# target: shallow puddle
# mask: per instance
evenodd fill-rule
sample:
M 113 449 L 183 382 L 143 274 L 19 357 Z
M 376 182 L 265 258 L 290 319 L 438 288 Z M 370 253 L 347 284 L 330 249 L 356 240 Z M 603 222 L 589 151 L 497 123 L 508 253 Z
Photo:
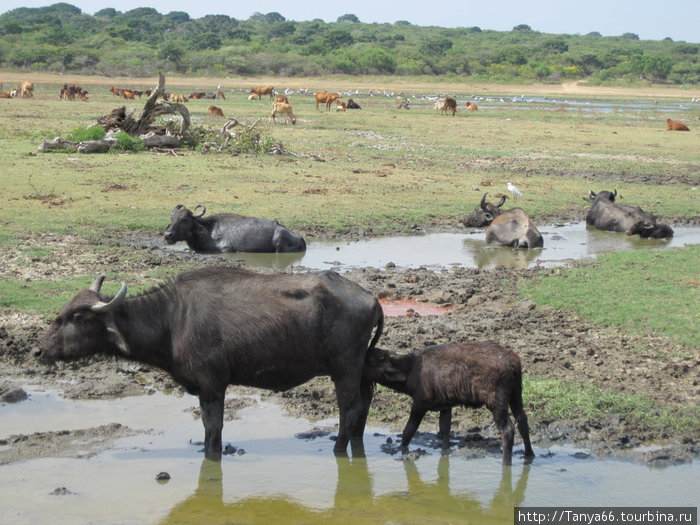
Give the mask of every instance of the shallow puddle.
M 281 270 L 294 265 L 315 270 L 326 269 L 346 270 L 363 267 L 381 268 L 394 264 L 398 269 L 425 267 L 431 269 L 450 268 L 456 266 L 486 268 L 500 266 L 523 268 L 536 264 L 547 266 L 563 265 L 575 260 L 593 257 L 599 254 L 632 249 L 660 249 L 700 243 L 700 228 L 684 227 L 674 228 L 675 235 L 671 240 L 645 239 L 620 233 L 603 232 L 586 226 L 585 222 L 557 225 L 547 225 L 539 227 L 544 239 L 544 249 L 522 250 L 486 245 L 484 230 L 466 230 L 462 233 L 440 233 L 412 236 L 382 237 L 353 242 L 321 241 L 308 242 L 306 253 L 288 254 L 265 254 L 235 253 L 227 256 L 252 267 L 268 267 Z
M 698 506 L 699 463 L 657 469 L 619 460 L 595 460 L 570 447 L 534 448 L 537 456 L 531 466 L 524 465 L 517 445 L 513 468 L 502 468 L 496 455 L 469 460 L 455 452 L 447 457 L 428 447 L 428 454 L 413 461 L 401 461 L 382 450 L 390 433 L 378 428 L 367 428 L 364 441 L 365 457 L 334 457 L 330 435 L 305 440 L 294 436 L 315 429 L 307 420 L 287 417 L 278 406 L 262 402 L 239 412 L 240 419 L 225 422 L 223 441 L 245 450 L 245 455 L 224 456 L 220 463 L 204 460 L 199 446 L 190 443 L 203 439 L 203 426 L 186 410 L 197 405 L 196 398 L 160 394 L 111 400 L 71 401 L 25 386 L 31 397 L 20 404 L 0 406 L 1 439 L 11 434 L 85 427 L 117 422 L 144 433 L 118 440 L 110 449 L 91 457 L 34 459 L 0 466 L 0 516 L 9 524 L 139 523 L 182 524 L 221 523 L 308 523 L 322 520 L 334 523 L 447 523 L 512 524 L 514 506 L 562 505 L 577 506 L 605 505 L 626 506 Z M 166 484 L 154 478 L 163 470 L 172 476 Z M 64 495 L 51 494 L 61 486 L 68 490 Z M 428 433 L 437 429 L 421 428 Z

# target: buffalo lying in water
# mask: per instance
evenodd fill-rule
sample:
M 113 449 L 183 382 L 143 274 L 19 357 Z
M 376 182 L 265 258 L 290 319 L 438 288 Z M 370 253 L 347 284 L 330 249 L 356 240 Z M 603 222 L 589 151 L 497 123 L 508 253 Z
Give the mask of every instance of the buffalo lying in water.
M 284 391 L 316 376 L 329 375 L 335 384 L 340 417 L 338 436 L 334 448 L 336 452 L 344 452 L 350 439 L 361 440 L 373 393 L 372 382 L 362 376 L 367 352 L 375 346 L 383 327 L 383 311 L 377 299 L 363 288 L 331 271 L 303 274 L 259 274 L 235 268 L 211 267 L 183 273 L 160 287 L 132 298 L 126 298 L 126 283 L 113 299 L 99 293 L 105 276 L 98 277 L 89 289 L 81 291 L 66 305 L 31 352 L 40 361 L 69 360 L 99 353 L 117 356 L 157 367 L 167 372 L 191 394 L 199 397 L 205 431 L 205 454 L 215 460 L 221 452 L 226 385 L 243 385 Z
M 184 240 L 193 251 L 201 253 L 250 252 L 276 253 L 301 252 L 306 250 L 306 242 L 302 237 L 292 232 L 278 222 L 261 218 L 247 217 L 235 214 L 218 214 L 203 218 L 206 208 L 200 204 L 195 209 L 201 208 L 202 212 L 195 214 L 180 203 L 172 211 L 170 224 L 163 235 L 168 245 Z
M 593 203 L 586 217 L 587 224 L 603 231 L 624 232 L 628 235 L 638 234 L 643 238 L 669 238 L 673 236 L 673 231 L 670 226 L 663 223 L 658 223 L 652 214 L 644 211 L 639 207 L 633 207 L 616 203 L 617 192 L 603 191 L 596 193 L 591 190 L 587 200 Z
M 479 205 L 475 208 L 471 214 L 460 221 L 465 227 L 473 227 L 478 228 L 487 227 L 499 215 L 504 212 L 501 209 L 506 199 L 506 195 L 502 195 L 500 200 L 496 205 L 486 201 L 486 197 L 489 193 L 484 193 Z
M 492 221 L 486 232 L 486 243 L 491 244 L 528 249 L 539 248 L 543 246 L 543 237 L 525 211 L 520 208 L 515 208 L 503 213 L 502 213 Z

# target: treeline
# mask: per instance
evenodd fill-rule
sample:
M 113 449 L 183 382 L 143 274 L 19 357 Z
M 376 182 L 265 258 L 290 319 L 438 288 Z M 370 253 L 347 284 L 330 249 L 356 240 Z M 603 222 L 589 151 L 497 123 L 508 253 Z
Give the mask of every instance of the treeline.
M 66 2 L 40 8 L 19 8 L 0 15 L 0 67 L 25 70 L 107 75 L 152 76 L 159 71 L 173 71 L 181 74 L 209 76 L 241 75 L 246 76 L 274 75 L 295 77 L 338 73 L 356 75 L 430 75 L 504 82 L 531 81 L 554 82 L 587 78 L 593 83 L 634 82 L 640 80 L 696 85 L 700 80 L 700 44 L 676 42 L 669 38 L 659 41 L 640 40 L 633 32 L 614 37 L 603 37 L 597 33 L 578 35 L 540 33 L 523 24 L 507 32 L 467 28 L 420 27 L 404 21 L 382 24 L 366 24 L 350 13 L 331 23 L 318 20 L 299 22 L 286 20 L 280 13 L 255 14 L 245 21 L 222 15 L 209 15 L 195 20 L 179 10 L 162 15 L 152 8 L 138 8 L 123 13 L 109 7 L 89 16 Z

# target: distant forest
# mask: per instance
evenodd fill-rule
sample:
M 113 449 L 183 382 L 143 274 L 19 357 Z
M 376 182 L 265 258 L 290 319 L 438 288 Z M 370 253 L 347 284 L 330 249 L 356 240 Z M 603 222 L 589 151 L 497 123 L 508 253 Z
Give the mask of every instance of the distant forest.
M 178 10 L 163 15 L 152 8 L 139 8 L 124 12 L 108 7 L 90 16 L 66 2 L 45 7 L 15 9 L 0 16 L 0 67 L 15 70 L 148 77 L 162 71 L 194 76 L 256 76 L 269 75 L 298 77 L 331 74 L 425 76 L 498 82 L 561 82 L 585 78 L 595 84 L 632 83 L 640 81 L 680 84 L 697 84 L 700 80 L 700 44 L 673 41 L 670 37 L 661 41 L 641 40 L 633 32 L 606 38 L 595 32 L 583 35 L 541 33 L 522 23 L 509 31 L 483 30 L 479 27 L 449 28 L 416 26 L 404 21 L 380 24 L 363 23 L 353 14 L 342 15 L 333 23 L 316 20 L 299 22 L 286 20 L 280 13 L 256 13 L 244 21 L 222 15 L 210 15 L 196 19 Z

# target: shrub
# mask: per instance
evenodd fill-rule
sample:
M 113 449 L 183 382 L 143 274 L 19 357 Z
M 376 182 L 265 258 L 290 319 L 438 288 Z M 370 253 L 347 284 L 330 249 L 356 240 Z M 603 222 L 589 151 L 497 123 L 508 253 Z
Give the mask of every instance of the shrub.
M 119 144 L 111 149 L 118 151 L 135 151 L 133 152 L 143 151 L 145 148 L 143 140 L 138 137 L 134 137 L 123 131 L 119 131 L 115 136 Z
M 97 126 L 92 126 L 88 128 L 81 128 L 83 127 L 75 128 L 68 136 L 68 140 L 75 142 L 79 142 L 95 140 L 100 140 L 105 137 L 106 132 L 103 127 Z

